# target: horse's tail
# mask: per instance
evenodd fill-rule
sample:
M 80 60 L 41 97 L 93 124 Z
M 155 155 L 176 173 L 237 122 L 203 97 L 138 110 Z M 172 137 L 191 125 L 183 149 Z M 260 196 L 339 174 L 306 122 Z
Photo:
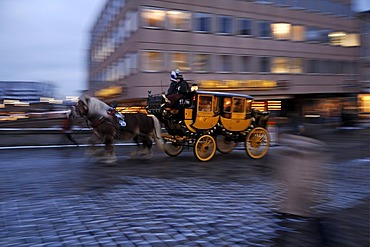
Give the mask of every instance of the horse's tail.
M 161 125 L 158 119 L 158 118 L 153 115 L 149 115 L 147 116 L 152 117 L 154 125 L 154 127 L 153 132 L 155 141 L 158 147 L 161 151 L 164 151 L 164 141 L 161 135 Z

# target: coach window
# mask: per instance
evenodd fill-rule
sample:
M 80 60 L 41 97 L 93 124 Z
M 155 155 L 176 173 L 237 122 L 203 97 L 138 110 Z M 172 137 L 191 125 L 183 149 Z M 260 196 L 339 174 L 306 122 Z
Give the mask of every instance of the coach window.
M 233 98 L 233 112 L 236 113 L 243 113 L 244 111 L 244 103 L 245 99 L 241 98 Z
M 198 109 L 199 111 L 204 112 L 211 112 L 212 110 L 212 98 L 214 97 L 210 96 L 199 96 Z
M 231 98 L 224 98 L 223 105 L 223 112 L 228 113 L 232 112 L 231 111 L 231 107 L 232 103 Z

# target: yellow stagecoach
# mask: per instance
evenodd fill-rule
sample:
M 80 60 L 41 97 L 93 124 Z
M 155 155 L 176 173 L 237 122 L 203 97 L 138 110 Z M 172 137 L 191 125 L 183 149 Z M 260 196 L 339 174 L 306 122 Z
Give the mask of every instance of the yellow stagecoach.
M 168 133 L 162 136 L 166 142 L 165 149 L 166 154 L 174 157 L 179 155 L 183 151 L 184 147 L 193 147 L 193 151 L 196 158 L 200 161 L 209 161 L 215 154 L 216 150 L 222 153 L 230 153 L 239 142 L 243 142 L 247 153 L 252 159 L 260 159 L 267 153 L 270 143 L 270 137 L 266 129 L 269 114 L 252 108 L 253 97 L 248 95 L 218 92 L 202 91 L 193 91 L 186 97 L 179 100 L 175 107 L 168 104 L 168 98 L 164 95 L 151 95 L 149 91 L 147 102 L 147 112 L 156 116 L 163 124 Z

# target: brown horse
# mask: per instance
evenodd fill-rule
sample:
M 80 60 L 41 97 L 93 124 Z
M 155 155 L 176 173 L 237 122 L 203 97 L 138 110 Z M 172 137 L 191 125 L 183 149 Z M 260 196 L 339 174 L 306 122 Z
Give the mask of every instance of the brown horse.
M 137 143 L 137 149 L 131 155 L 132 158 L 136 158 L 139 154 L 141 158 L 152 158 L 152 147 L 153 143 L 151 137 L 153 137 L 158 147 L 163 151 L 163 140 L 161 136 L 161 127 L 157 118 L 152 115 L 147 115 L 140 113 L 131 113 L 123 115 L 126 126 L 122 127 L 119 125 L 117 116 L 109 113 L 112 112 L 112 107 L 94 97 L 85 96 L 81 96 L 76 106 L 72 107 L 70 117 L 86 117 L 93 129 L 93 134 L 89 141 L 90 146 L 85 154 L 97 157 L 101 162 L 108 163 L 113 163 L 117 161 L 114 150 L 114 140 L 117 139 L 123 140 L 132 139 Z M 104 150 L 99 152 L 96 144 L 100 142 L 104 143 Z

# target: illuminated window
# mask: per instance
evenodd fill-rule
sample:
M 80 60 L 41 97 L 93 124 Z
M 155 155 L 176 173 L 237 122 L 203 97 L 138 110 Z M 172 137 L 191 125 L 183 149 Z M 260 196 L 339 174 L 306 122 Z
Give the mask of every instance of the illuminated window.
M 303 73 L 303 59 L 301 58 L 290 58 L 289 61 L 289 72 L 292 73 Z
M 144 71 L 154 71 L 152 72 L 158 71 L 162 71 L 164 68 L 164 53 L 155 51 L 144 51 L 142 54 L 142 67 Z
M 352 33 L 353 34 L 342 32 L 332 32 L 328 34 L 328 35 L 330 42 L 331 45 L 336 45 L 345 47 L 349 47 L 360 46 L 360 38 L 358 34 Z
M 230 55 L 218 55 L 218 72 L 232 72 L 232 56 Z
M 210 14 L 202 13 L 195 13 L 194 16 L 194 31 L 201 32 L 211 32 L 211 16 Z
M 171 53 L 170 56 L 170 68 L 177 68 L 181 71 L 190 71 L 190 55 L 187 53 Z
M 211 56 L 208 54 L 195 54 L 193 57 L 193 62 L 192 67 L 193 71 L 202 72 L 206 72 L 210 71 L 210 62 Z
M 232 28 L 233 26 L 233 21 L 232 17 L 228 16 L 221 16 L 219 17 L 218 18 L 218 33 L 227 34 L 232 34 L 233 32 Z
M 171 10 L 172 11 L 167 11 L 167 13 L 168 25 L 169 29 L 180 30 L 190 30 L 191 16 L 191 14 L 187 12 L 183 11 Z
M 165 19 L 166 15 L 166 12 L 165 11 L 160 9 L 144 8 L 141 13 L 142 18 L 143 26 L 147 27 L 156 28 L 163 28 L 164 26 Z
M 289 40 L 291 36 L 291 24 L 287 23 L 275 23 L 271 24 L 272 33 L 274 38 L 276 39 L 283 40 Z
M 286 57 L 276 57 L 272 58 L 271 72 L 274 73 L 288 73 L 289 71 L 289 59 Z
M 238 29 L 237 34 L 240 35 L 252 35 L 252 21 L 248 19 L 246 19 L 242 18 L 244 19 L 239 19 L 238 24 Z
M 303 26 L 297 25 L 293 25 L 291 31 L 291 40 L 294 41 L 304 41 L 305 39 L 305 27 Z

